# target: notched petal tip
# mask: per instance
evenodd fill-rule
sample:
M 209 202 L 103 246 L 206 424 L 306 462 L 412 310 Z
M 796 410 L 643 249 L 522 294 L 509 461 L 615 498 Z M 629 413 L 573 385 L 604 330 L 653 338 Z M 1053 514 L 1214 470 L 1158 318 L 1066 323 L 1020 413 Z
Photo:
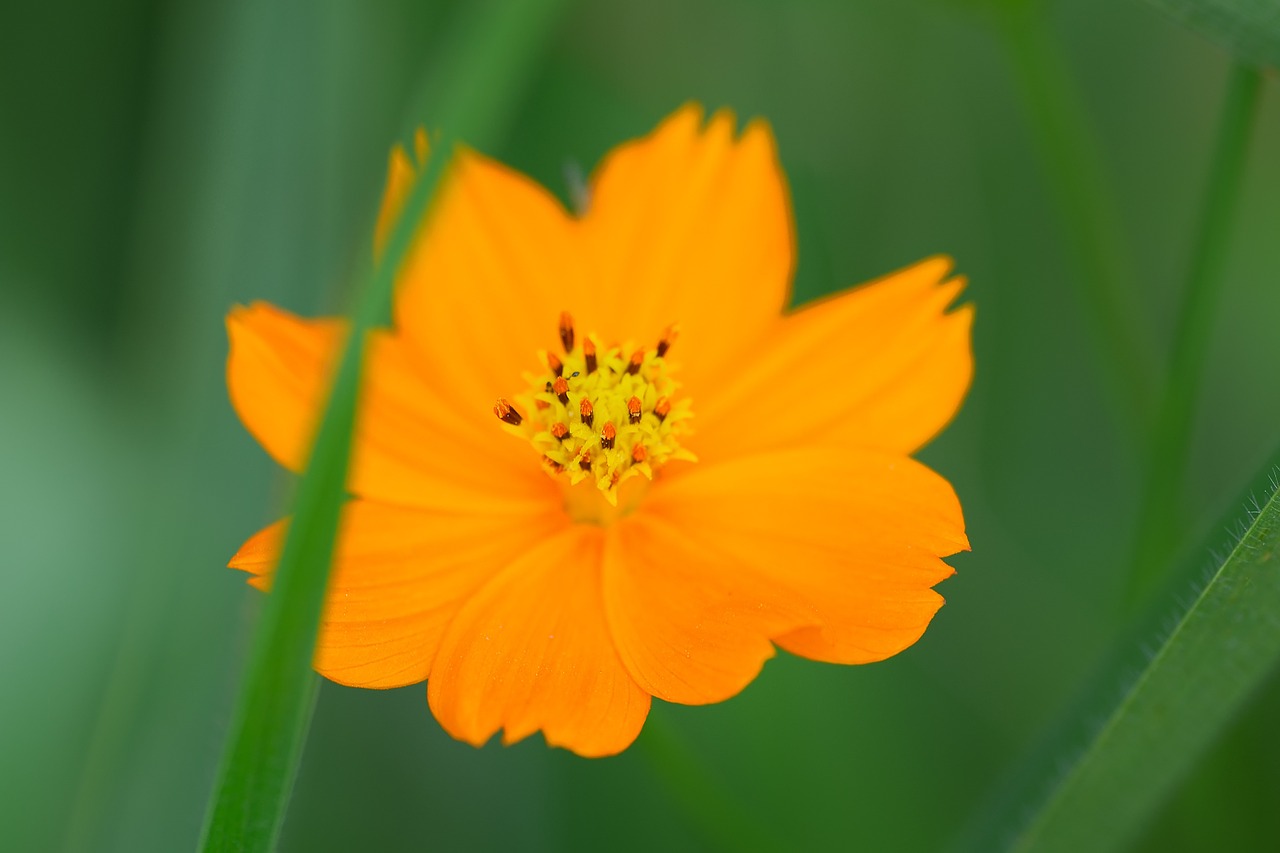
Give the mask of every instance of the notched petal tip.
M 954 272 L 956 261 L 948 254 L 936 254 L 927 257 L 916 263 L 884 276 L 873 283 L 889 280 L 899 275 L 910 274 L 918 274 L 926 279 L 932 279 L 934 283 L 930 290 L 934 293 L 945 293 L 950 295 L 950 299 L 941 306 L 943 315 L 950 315 L 965 311 L 972 313 L 974 309 L 974 303 L 961 301 L 961 297 L 967 289 L 969 280 L 966 275 Z
M 413 183 L 426 164 L 431 148 L 426 130 L 420 126 L 415 131 L 412 144 L 413 154 L 412 159 L 403 145 L 396 144 L 389 153 L 387 173 L 382 200 L 375 226 L 374 240 L 375 252 L 380 253 L 394 223 L 408 196 Z
M 227 567 L 260 575 L 272 572 L 278 560 L 290 519 L 286 517 L 275 522 L 259 531 L 246 540 L 228 562 Z
M 249 331 L 255 316 L 260 313 L 267 314 L 280 314 L 280 310 L 270 303 L 262 300 L 253 300 L 247 305 L 240 303 L 233 303 L 224 318 L 224 324 L 227 331 L 230 343 L 234 346 L 237 336 Z
M 703 104 L 697 101 L 691 100 L 686 102 L 665 118 L 651 131 L 640 139 L 648 140 L 656 138 L 664 134 L 671 134 L 682 133 L 688 135 L 698 132 L 706 118 L 706 110 Z
M 414 138 L 414 148 L 416 161 L 419 168 L 425 165 L 429 152 L 429 145 L 428 136 L 423 126 L 416 127 Z

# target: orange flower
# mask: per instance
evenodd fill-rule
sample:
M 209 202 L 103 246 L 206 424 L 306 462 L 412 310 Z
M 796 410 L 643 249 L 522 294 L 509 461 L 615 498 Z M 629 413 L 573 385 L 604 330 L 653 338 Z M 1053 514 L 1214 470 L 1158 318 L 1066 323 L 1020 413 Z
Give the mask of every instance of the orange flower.
M 788 198 L 769 127 L 755 120 L 735 139 L 733 116 L 687 106 L 646 137 L 613 150 L 592 180 L 588 210 L 575 216 L 531 180 L 469 150 L 458 152 L 435 210 L 400 271 L 393 327 L 370 334 L 349 486 L 315 664 L 324 676 L 347 685 L 388 688 L 426 681 L 430 708 L 451 735 L 480 746 L 501 728 L 508 744 L 541 730 L 548 742 L 590 757 L 621 752 L 637 737 L 653 697 L 688 705 L 721 701 L 743 690 L 778 646 L 805 658 L 849 664 L 883 660 L 916 642 L 943 601 L 931 588 L 953 572 L 940 558 L 968 548 L 960 506 L 947 481 L 908 457 L 953 418 L 971 379 L 970 306 L 948 311 L 963 285 L 937 257 L 799 310 L 786 311 L 795 253 Z M 249 430 L 283 466 L 299 471 L 346 325 L 338 319 L 307 320 L 260 302 L 229 314 L 231 400 Z M 283 520 L 252 537 L 230 562 L 265 590 L 282 543 Z M 379 234 L 402 201 L 416 168 L 399 150 L 394 155 Z

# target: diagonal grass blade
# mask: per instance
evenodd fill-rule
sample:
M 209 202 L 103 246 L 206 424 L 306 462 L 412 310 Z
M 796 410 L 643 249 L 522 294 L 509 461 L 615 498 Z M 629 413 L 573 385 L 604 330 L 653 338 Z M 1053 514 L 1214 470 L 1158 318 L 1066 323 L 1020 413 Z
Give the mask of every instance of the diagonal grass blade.
M 1061 762 L 1043 797 L 1011 828 L 1007 809 L 1002 827 L 995 819 L 965 846 L 974 850 L 1002 849 L 1041 853 L 1048 851 L 1114 851 L 1129 842 L 1280 659 L 1280 491 L 1273 473 L 1271 497 L 1261 506 L 1253 502 L 1248 526 L 1220 565 L 1211 573 L 1157 644 L 1144 648 L 1144 661 L 1119 695 L 1108 702 L 1082 748 Z
M 415 183 L 378 262 L 362 286 L 352 334 L 345 348 L 306 472 L 300 484 L 293 520 L 268 601 L 253 643 L 200 846 L 207 851 L 272 849 L 277 841 L 311 717 L 318 681 L 311 665 L 349 460 L 365 333 L 387 317 L 396 272 L 427 210 L 453 145 L 443 137 Z M 432 124 L 479 143 L 497 127 L 514 88 L 526 78 L 527 67 L 563 4 L 560 0 L 504 0 L 480 5 L 462 29 L 459 50 L 433 69 L 432 79 L 445 80 L 456 96 L 439 98 Z

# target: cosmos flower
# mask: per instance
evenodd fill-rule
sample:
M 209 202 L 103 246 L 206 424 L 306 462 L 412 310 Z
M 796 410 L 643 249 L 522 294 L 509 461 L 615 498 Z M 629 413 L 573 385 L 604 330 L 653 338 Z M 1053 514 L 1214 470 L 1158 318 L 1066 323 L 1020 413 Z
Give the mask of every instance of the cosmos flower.
M 392 327 L 369 335 L 348 489 L 314 665 L 324 676 L 346 685 L 387 689 L 426 681 L 430 709 L 449 734 L 480 746 L 501 729 L 505 743 L 542 731 L 548 742 L 590 757 L 621 752 L 637 737 L 654 698 L 685 704 L 717 703 L 742 691 L 779 647 L 805 658 L 847 664 L 881 661 L 916 642 L 943 601 L 932 588 L 953 573 L 941 558 L 968 548 L 960 505 L 947 481 L 909 457 L 952 419 L 971 381 L 971 306 L 950 309 L 963 285 L 938 257 L 795 310 L 789 307 L 795 249 L 788 195 L 768 126 L 755 120 L 736 136 L 733 116 L 686 106 L 648 135 L 612 150 L 594 175 L 586 211 L 571 213 L 535 182 L 470 150 L 458 151 L 435 207 L 399 272 Z M 231 312 L 228 381 L 232 402 L 250 432 L 285 468 L 300 471 L 347 325 L 340 319 L 304 319 L 262 302 Z M 253 536 L 230 561 L 266 590 L 286 532 L 286 519 Z M 427 151 L 420 138 L 416 160 L 395 152 L 378 233 L 391 221 Z

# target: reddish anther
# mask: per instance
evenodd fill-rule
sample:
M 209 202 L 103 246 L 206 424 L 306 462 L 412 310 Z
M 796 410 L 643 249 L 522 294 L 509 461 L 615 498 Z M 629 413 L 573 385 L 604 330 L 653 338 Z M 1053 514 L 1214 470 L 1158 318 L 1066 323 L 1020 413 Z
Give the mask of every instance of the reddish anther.
M 593 423 L 594 413 L 594 409 L 593 405 L 589 399 L 585 397 L 580 401 L 580 414 L 582 422 L 587 426 L 591 427 Z
M 633 462 L 637 464 L 644 462 L 647 457 L 647 451 L 643 445 L 637 444 L 633 450 L 632 455 Z
M 553 353 L 547 352 L 547 364 L 550 369 L 557 377 L 563 375 L 563 364 L 559 358 Z
M 632 396 L 629 400 L 627 404 L 629 423 L 636 424 L 640 422 L 642 415 L 641 400 L 636 396 Z
M 568 393 L 568 381 L 562 376 L 558 376 L 553 384 L 552 389 L 562 405 L 568 405 L 569 401 Z
M 656 355 L 661 358 L 664 357 L 678 336 L 678 330 L 674 324 L 665 329 L 656 348 Z
M 598 366 L 595 343 L 589 338 L 584 338 L 583 345 L 586 370 L 587 375 L 593 374 L 596 370 Z
M 643 348 L 633 353 L 626 368 L 626 373 L 632 375 L 637 374 L 640 370 L 643 363 L 645 354 Z
M 523 419 L 519 412 L 504 398 L 498 398 L 493 409 L 495 415 L 504 422 L 514 426 L 518 426 L 522 423 Z
M 671 405 L 669 399 L 665 396 L 658 399 L 654 408 L 654 413 L 657 417 L 659 422 L 663 422 L 670 411 Z
M 616 436 L 616 429 L 612 423 L 608 422 L 603 426 L 601 434 L 601 447 L 607 450 L 614 448 Z
M 561 313 L 559 323 L 559 334 L 564 350 L 567 354 L 573 351 L 575 338 L 573 319 L 571 315 L 567 311 Z
M 563 442 L 569 437 L 570 433 L 568 426 L 562 422 L 555 422 L 550 428 L 551 435 L 559 441 Z

